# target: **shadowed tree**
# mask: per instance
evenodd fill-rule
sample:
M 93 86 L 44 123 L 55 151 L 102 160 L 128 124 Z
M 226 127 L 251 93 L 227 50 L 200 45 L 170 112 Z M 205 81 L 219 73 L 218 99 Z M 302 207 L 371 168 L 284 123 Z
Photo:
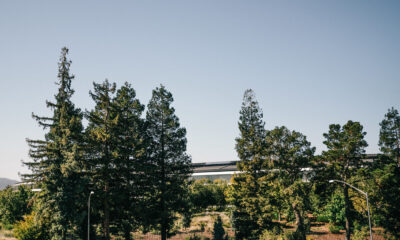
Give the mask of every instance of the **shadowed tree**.
M 155 227 L 159 228 L 161 232 L 161 239 L 165 240 L 173 224 L 176 212 L 183 212 L 187 196 L 188 183 L 187 181 L 191 173 L 191 159 L 186 153 L 186 129 L 180 126 L 178 117 L 175 114 L 175 110 L 171 105 L 173 101 L 172 94 L 166 90 L 164 86 L 160 86 L 153 91 L 148 107 L 146 116 L 147 132 L 147 136 L 149 139 L 149 144 L 147 149 L 147 153 L 152 165 L 148 175 L 153 186 L 153 194 L 151 203 L 149 203 L 149 218 L 153 220 Z

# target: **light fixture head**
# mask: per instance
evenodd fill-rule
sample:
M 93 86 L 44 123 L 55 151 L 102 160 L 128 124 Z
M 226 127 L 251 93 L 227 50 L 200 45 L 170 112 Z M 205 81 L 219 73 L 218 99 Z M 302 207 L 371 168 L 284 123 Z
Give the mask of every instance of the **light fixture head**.
M 332 183 L 336 180 L 329 180 L 329 183 Z
M 94 191 L 91 191 L 90 194 L 94 194 Z

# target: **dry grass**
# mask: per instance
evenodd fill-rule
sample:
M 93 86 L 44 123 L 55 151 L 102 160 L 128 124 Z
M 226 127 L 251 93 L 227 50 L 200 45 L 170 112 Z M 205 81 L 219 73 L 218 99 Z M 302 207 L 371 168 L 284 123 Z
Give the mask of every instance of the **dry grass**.
M 16 238 L 14 238 L 11 230 L 9 230 L 1 229 L 0 232 L 0 240 L 16 240 Z

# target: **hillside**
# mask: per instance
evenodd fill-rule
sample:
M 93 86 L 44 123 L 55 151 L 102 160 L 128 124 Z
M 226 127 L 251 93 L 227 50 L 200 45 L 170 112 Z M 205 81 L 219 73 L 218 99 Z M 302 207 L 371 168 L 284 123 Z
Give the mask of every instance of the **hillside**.
M 0 178 L 0 190 L 4 189 L 5 188 L 9 185 L 12 185 L 18 182 L 18 181 L 5 178 Z

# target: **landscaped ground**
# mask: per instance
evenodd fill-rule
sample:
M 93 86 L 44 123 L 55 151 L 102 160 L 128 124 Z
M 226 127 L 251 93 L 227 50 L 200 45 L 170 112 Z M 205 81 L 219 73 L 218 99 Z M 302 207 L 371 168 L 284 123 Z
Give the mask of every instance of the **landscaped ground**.
M 234 237 L 234 233 L 230 226 L 229 221 L 229 217 L 223 213 L 209 213 L 194 217 L 190 228 L 180 231 L 174 236 L 169 239 L 174 240 L 182 240 L 188 237 L 195 235 L 201 237 L 206 237 L 212 239 L 213 223 L 217 216 L 217 215 L 221 215 L 224 225 L 225 231 L 227 231 L 230 237 Z M 341 240 L 345 239 L 345 231 L 341 230 L 339 234 L 334 234 L 329 232 L 328 224 L 320 222 L 312 222 L 311 229 L 311 233 L 307 235 L 307 239 L 312 240 Z M 149 233 L 145 235 L 137 233 L 134 234 L 134 239 L 153 240 L 159 240 L 160 236 L 156 234 Z M 374 232 L 373 237 L 374 240 L 384 240 L 385 238 L 381 235 L 382 229 L 380 228 L 373 228 Z M 201 223 L 205 223 L 204 230 L 205 231 L 201 231 Z
M 205 213 L 207 214 L 196 216 L 194 217 L 190 228 L 180 230 L 176 235 L 169 238 L 172 240 L 182 240 L 188 237 L 195 235 L 201 237 L 206 237 L 212 239 L 213 222 L 219 214 L 223 220 L 225 231 L 227 231 L 230 237 L 234 237 L 234 232 L 233 232 L 229 222 L 229 218 L 226 214 L 222 213 Z M 339 234 L 333 234 L 329 232 L 328 225 L 327 223 L 312 222 L 311 233 L 307 235 L 307 239 L 311 240 L 342 240 L 345 238 L 343 229 Z M 153 233 L 149 233 L 145 234 L 135 233 L 134 235 L 134 239 L 153 240 L 160 240 L 160 235 Z M 0 230 L 0 240 L 17 240 L 12 237 L 12 231 L 4 230 Z M 378 228 L 373 228 L 374 232 L 374 240 L 384 240 L 385 238 L 381 235 L 382 229 Z M 201 225 L 205 226 L 204 227 L 204 231 L 201 230 Z

